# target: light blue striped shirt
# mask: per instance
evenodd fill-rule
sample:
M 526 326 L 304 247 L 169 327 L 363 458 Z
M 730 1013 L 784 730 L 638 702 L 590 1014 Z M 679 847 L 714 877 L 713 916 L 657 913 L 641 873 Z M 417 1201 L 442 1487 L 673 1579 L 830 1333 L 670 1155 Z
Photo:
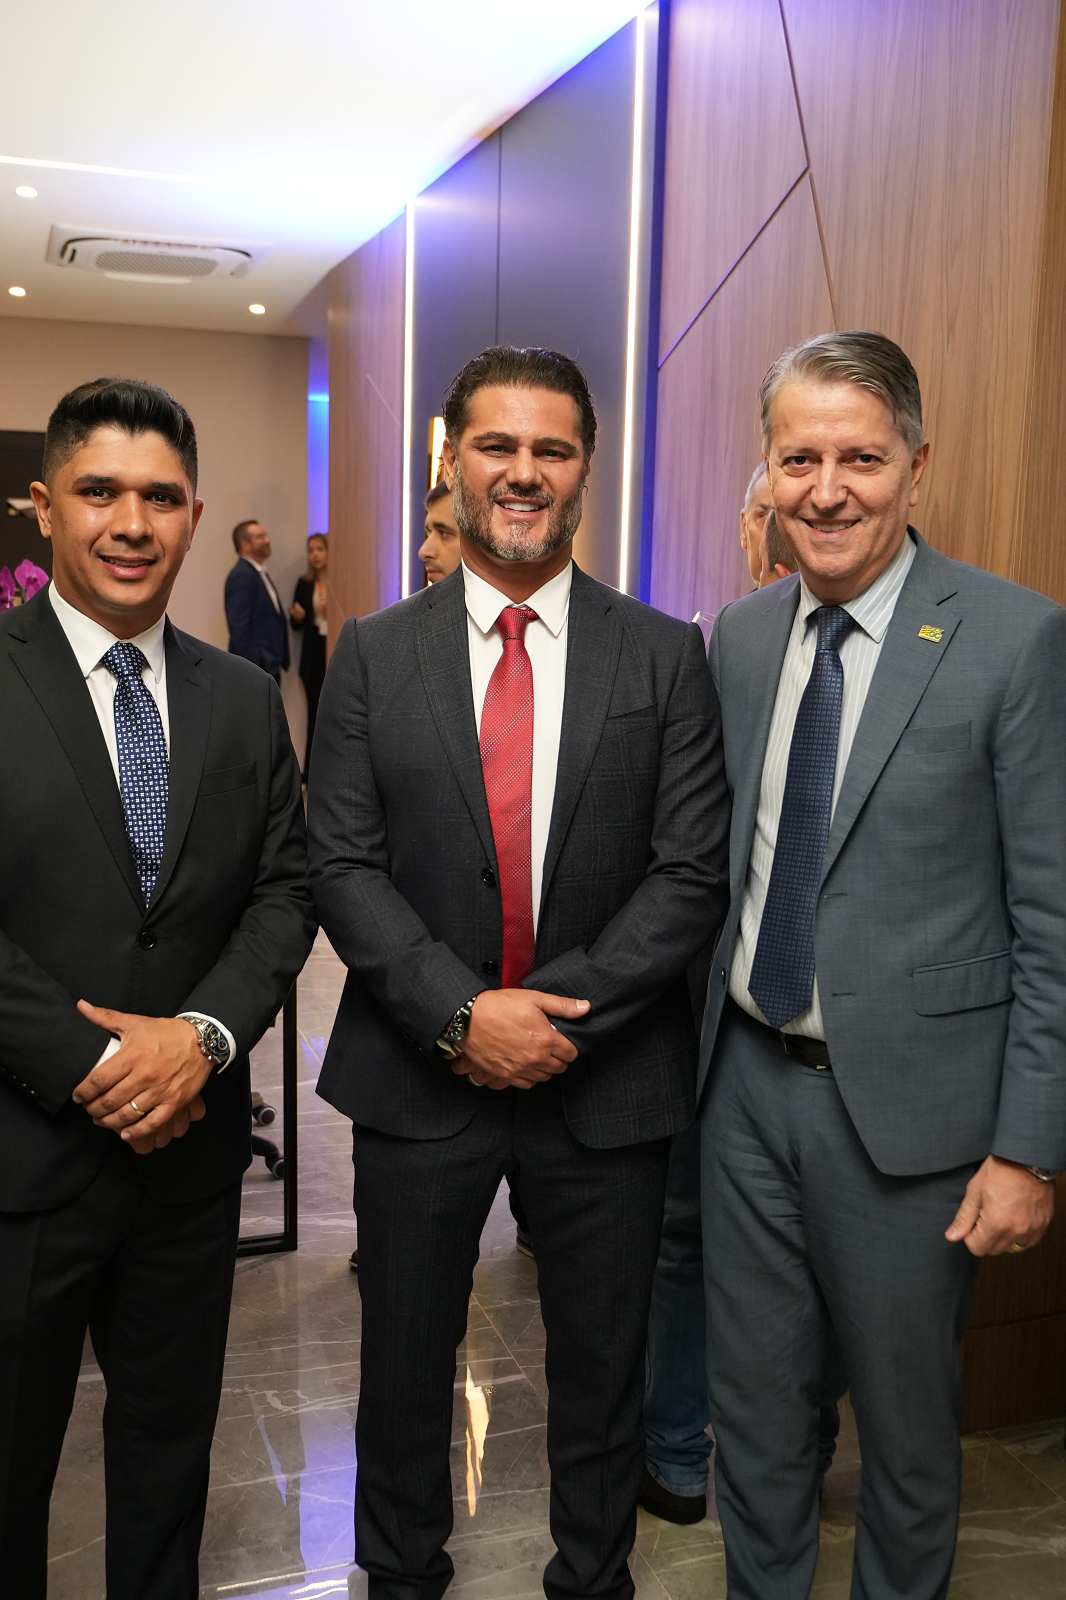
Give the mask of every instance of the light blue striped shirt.
M 799 705 L 813 666 L 818 631 L 808 621 L 822 604 L 801 578 L 800 600 L 783 662 L 764 761 L 758 808 L 729 983 L 729 995 L 754 1018 L 766 1022 L 748 989 L 774 857 L 792 735 Z M 837 760 L 832 804 L 834 810 L 885 634 L 917 549 L 909 535 L 882 573 L 864 591 L 843 605 L 856 622 L 843 642 L 839 652 L 844 674 Z M 825 1039 L 816 974 L 811 1006 L 786 1025 L 783 1031 Z

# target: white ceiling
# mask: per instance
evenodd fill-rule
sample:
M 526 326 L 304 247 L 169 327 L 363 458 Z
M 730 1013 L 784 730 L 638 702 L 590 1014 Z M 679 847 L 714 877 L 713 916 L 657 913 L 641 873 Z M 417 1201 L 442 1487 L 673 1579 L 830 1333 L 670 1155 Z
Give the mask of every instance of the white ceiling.
M 329 269 L 400 213 L 408 196 L 424 188 L 482 135 L 498 125 L 635 15 L 647 0 L 303 0 L 186 0 L 174 7 L 142 0 L 39 0 L 4 8 L 5 83 L 0 102 L 0 314 L 273 333 L 299 333 L 308 317 L 291 313 Z M 45 263 L 51 224 L 268 247 L 262 261 L 244 279 L 139 284 Z M 39 198 L 20 199 L 14 189 L 29 183 Z M 7 295 L 12 283 L 26 289 L 25 299 Z M 75 167 L 124 169 L 124 174 L 70 169 Z M 253 301 L 266 305 L 266 316 L 249 314 Z

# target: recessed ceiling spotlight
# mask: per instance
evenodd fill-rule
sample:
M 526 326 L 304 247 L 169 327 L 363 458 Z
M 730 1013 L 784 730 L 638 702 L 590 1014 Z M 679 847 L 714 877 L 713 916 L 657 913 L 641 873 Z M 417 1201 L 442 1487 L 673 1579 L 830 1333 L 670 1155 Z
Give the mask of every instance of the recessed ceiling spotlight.
M 249 305 L 249 310 L 252 314 L 259 315 L 264 315 L 266 310 L 265 306 L 259 303 L 254 303 Z
M 19 298 L 25 297 L 26 291 L 24 287 L 18 286 L 11 286 L 8 291 L 10 295 Z
M 33 187 L 29 185 L 22 185 L 15 188 L 15 192 L 17 196 L 28 199 L 33 199 L 38 197 L 38 191 Z

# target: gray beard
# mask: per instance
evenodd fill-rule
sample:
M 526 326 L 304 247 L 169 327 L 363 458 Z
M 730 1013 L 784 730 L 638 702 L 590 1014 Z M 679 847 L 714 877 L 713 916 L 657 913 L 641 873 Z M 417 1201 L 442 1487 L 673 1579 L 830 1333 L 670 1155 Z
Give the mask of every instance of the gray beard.
M 493 532 L 492 521 L 493 499 L 466 492 L 459 465 L 456 461 L 452 490 L 452 507 L 455 520 L 462 534 L 475 545 L 501 560 L 518 563 L 541 560 L 566 545 L 573 539 L 581 519 L 583 485 L 563 502 L 548 501 L 548 525 L 543 537 L 536 537 L 525 523 L 508 523 L 506 536 L 501 537 Z M 514 490 L 500 491 L 500 497 L 512 497 Z

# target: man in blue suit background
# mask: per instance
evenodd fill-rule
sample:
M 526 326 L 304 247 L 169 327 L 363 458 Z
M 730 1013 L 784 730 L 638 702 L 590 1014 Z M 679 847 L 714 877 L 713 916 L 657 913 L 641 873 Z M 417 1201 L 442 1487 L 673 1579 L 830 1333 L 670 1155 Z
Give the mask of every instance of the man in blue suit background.
M 225 608 L 230 637 L 229 651 L 253 662 L 280 683 L 280 670 L 289 668 L 290 660 L 287 620 L 278 593 L 264 565 L 271 555 L 271 539 L 260 523 L 254 519 L 239 523 L 234 529 L 232 537 L 238 560 L 227 576 L 225 587 Z

